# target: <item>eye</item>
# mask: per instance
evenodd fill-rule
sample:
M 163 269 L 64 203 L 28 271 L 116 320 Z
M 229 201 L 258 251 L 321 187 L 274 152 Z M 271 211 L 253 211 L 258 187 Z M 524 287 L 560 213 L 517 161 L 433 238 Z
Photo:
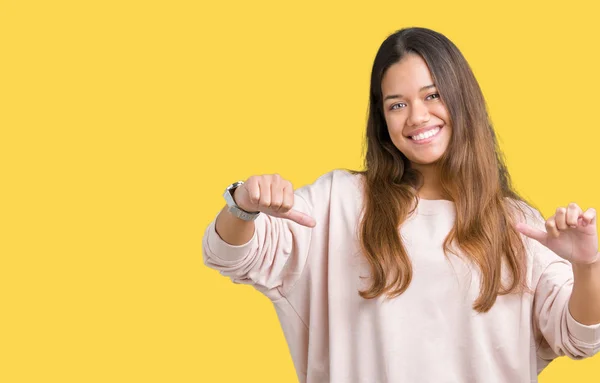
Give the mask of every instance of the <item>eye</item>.
M 435 93 L 430 95 L 425 99 L 430 100 L 435 99 L 439 99 L 440 97 L 441 96 L 437 93 Z
M 392 105 L 391 104 L 390 110 L 396 110 L 402 108 L 403 108 L 407 105 L 403 103 L 397 103 Z

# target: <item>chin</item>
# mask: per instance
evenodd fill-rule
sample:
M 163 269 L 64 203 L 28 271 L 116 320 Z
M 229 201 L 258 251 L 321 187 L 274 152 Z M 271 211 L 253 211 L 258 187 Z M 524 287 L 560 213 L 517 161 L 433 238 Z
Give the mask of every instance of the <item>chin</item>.
M 424 158 L 413 160 L 411 160 L 412 163 L 418 166 L 424 166 L 433 165 L 437 164 L 440 160 L 442 156 L 438 156 L 436 157 L 428 158 Z

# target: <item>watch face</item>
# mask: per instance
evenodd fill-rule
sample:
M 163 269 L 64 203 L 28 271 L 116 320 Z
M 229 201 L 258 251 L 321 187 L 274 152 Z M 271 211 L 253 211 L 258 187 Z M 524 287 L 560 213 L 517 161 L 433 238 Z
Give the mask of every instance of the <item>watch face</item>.
M 234 203 L 233 197 L 231 193 L 230 189 L 226 189 L 223 195 L 223 196 L 225 199 L 228 206 L 235 206 L 235 201 Z
M 228 187 L 225 189 L 229 191 L 238 187 L 244 183 L 242 181 L 238 181 L 228 186 Z
M 230 185 L 225 189 L 224 196 L 227 200 L 228 197 L 231 198 L 233 197 L 233 190 L 242 184 L 244 183 L 239 181 Z
M 232 213 L 239 218 L 247 221 L 251 221 L 255 219 L 259 214 L 259 212 L 253 213 L 247 212 L 239 208 L 235 202 L 233 195 L 234 190 L 245 182 L 239 181 L 234 183 L 227 187 L 223 195 L 226 201 L 229 208 L 228 210 Z

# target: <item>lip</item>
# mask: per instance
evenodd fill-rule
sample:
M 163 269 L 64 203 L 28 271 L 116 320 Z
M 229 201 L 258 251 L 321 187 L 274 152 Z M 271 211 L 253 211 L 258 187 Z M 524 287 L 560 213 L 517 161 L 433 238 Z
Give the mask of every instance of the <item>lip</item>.
M 440 133 L 443 129 L 445 125 L 437 125 L 435 126 L 427 127 L 416 130 L 410 134 L 408 138 L 413 144 L 418 145 L 422 145 L 427 144 L 431 142 L 438 137 Z M 411 138 L 409 137 L 412 136 L 417 135 L 425 131 L 427 131 L 436 128 L 436 126 L 440 128 L 438 132 L 434 135 L 425 139 L 419 141 L 415 141 Z

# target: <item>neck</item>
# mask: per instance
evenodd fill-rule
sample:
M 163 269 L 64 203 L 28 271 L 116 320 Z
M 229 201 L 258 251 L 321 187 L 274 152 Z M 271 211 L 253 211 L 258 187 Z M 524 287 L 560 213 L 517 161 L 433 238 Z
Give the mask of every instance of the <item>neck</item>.
M 442 190 L 441 182 L 440 177 L 440 173 L 438 168 L 432 165 L 425 166 L 417 165 L 412 166 L 421 173 L 423 182 L 417 193 L 419 198 L 428 199 L 446 199 Z

